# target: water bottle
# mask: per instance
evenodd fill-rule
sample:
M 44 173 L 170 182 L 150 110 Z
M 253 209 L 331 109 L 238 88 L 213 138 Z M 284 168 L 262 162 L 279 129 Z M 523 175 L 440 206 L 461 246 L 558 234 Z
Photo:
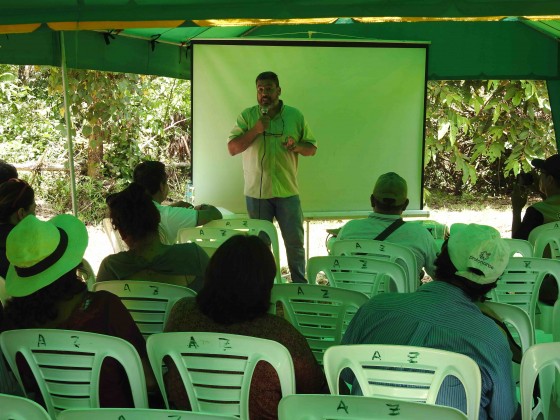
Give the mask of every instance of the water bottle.
M 195 201 L 194 194 L 194 188 L 193 184 L 191 180 L 188 180 L 187 182 L 185 196 L 185 201 L 189 203 L 194 206 L 194 199 Z

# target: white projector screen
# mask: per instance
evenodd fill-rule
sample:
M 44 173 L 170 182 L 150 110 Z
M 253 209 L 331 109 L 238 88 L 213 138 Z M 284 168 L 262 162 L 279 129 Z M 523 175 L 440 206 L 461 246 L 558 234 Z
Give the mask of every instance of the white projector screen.
M 236 213 L 246 213 L 241 155 L 230 157 L 227 148 L 228 136 L 242 110 L 256 104 L 255 76 L 264 71 L 273 71 L 278 75 L 284 103 L 296 107 L 303 113 L 318 143 L 317 154 L 312 157 L 299 156 L 299 186 L 304 215 L 316 217 L 324 214 L 345 216 L 372 209 L 369 198 L 378 175 L 391 171 L 397 172 L 408 181 L 409 210 L 422 210 L 423 160 L 427 54 L 427 43 L 373 43 L 369 42 L 254 40 L 214 40 L 194 41 L 193 46 L 193 83 L 192 106 L 193 128 L 193 180 L 196 190 L 196 203 L 212 203 Z

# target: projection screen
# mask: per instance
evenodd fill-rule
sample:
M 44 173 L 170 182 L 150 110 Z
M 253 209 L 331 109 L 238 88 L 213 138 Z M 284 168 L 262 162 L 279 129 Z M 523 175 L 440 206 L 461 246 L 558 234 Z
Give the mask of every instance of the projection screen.
M 193 133 L 193 180 L 196 190 L 196 203 L 211 203 L 237 213 L 246 213 L 243 191 L 243 172 L 241 155 L 230 157 L 227 148 L 227 139 L 239 113 L 245 108 L 256 105 L 255 77 L 263 71 L 273 71 L 278 74 L 282 92 L 280 99 L 302 111 L 317 141 L 317 154 L 312 157 L 299 156 L 299 189 L 304 214 L 317 217 L 321 214 L 346 215 L 371 210 L 370 197 L 375 181 L 380 174 L 391 171 L 398 173 L 408 181 L 409 210 L 422 210 L 424 130 L 427 56 L 428 44 L 422 43 L 264 40 L 253 40 L 206 40 L 193 42 L 193 80 L 192 103 Z

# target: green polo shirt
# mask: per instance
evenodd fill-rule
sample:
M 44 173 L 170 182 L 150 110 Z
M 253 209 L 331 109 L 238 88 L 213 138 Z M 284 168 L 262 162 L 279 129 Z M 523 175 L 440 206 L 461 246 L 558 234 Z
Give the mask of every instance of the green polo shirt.
M 266 199 L 277 197 L 283 198 L 299 194 L 297 179 L 298 154 L 287 150 L 283 146 L 289 136 L 293 137 L 297 143 L 305 141 L 316 146 L 316 141 L 307 124 L 301 112 L 295 108 L 282 104 L 280 112 L 271 119 L 269 127 L 264 134 L 260 134 L 254 141 L 242 154 L 245 186 L 244 194 L 249 197 Z M 235 125 L 230 134 L 228 142 L 240 136 L 253 127 L 261 116 L 260 107 L 257 105 L 246 109 L 240 114 Z

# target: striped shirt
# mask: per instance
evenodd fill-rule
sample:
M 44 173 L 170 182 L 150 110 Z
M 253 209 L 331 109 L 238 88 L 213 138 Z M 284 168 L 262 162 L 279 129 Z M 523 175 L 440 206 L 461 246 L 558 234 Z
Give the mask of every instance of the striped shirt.
M 433 348 L 461 353 L 470 357 L 478 364 L 481 373 L 482 385 L 480 419 L 510 419 L 515 415 L 517 408 L 511 362 L 512 355 L 505 337 L 494 322 L 483 314 L 461 289 L 439 280 L 423 285 L 414 293 L 394 293 L 377 295 L 361 307 L 351 322 L 342 340 L 342 344 L 383 344 L 406 345 Z M 456 382 L 455 378 L 444 381 L 436 403 L 454 407 L 466 412 L 466 402 L 463 386 L 445 386 Z

